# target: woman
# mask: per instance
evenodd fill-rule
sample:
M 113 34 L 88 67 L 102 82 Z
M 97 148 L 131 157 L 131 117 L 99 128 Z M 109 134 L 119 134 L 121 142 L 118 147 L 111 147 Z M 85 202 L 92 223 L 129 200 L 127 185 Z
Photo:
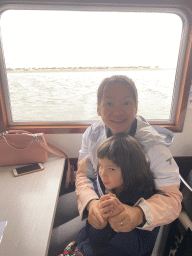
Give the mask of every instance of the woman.
M 140 142 L 146 155 L 150 163 L 150 168 L 154 176 L 155 184 L 158 189 L 166 192 L 167 196 L 159 195 L 155 195 L 147 200 L 141 198 L 137 203 L 141 210 L 136 212 L 133 207 L 126 206 L 128 213 L 119 214 L 118 220 L 112 228 L 116 228 L 120 224 L 122 219 L 128 222 L 127 229 L 127 233 L 143 223 L 143 229 L 152 230 L 154 227 L 167 224 L 176 219 L 180 213 L 181 207 L 182 196 L 179 190 L 180 183 L 178 167 L 166 145 L 166 143 L 156 130 L 138 116 L 136 116 L 138 103 L 137 90 L 132 80 L 124 76 L 113 76 L 104 80 L 99 87 L 97 96 L 98 104 L 97 110 L 102 119 L 102 122 L 95 123 L 86 130 L 83 136 L 79 159 L 90 158 L 89 168 L 87 171 L 88 175 L 86 177 L 81 171 L 77 172 L 76 185 L 76 192 L 78 200 L 78 208 L 82 219 L 88 215 L 88 219 L 91 225 L 96 228 L 102 228 L 104 221 L 98 210 L 98 197 L 87 179 L 88 178 L 94 178 L 97 166 L 97 159 L 96 154 L 98 146 L 109 136 L 120 132 L 125 132 L 134 137 Z
M 152 230 L 157 226 L 168 224 L 177 218 L 181 209 L 182 196 L 179 190 L 180 183 L 178 166 L 176 164 L 168 148 L 171 143 L 168 139 L 173 134 L 165 129 L 162 131 L 169 134 L 166 140 L 151 126 L 142 118 L 137 116 L 138 100 L 137 90 L 133 81 L 125 76 L 112 76 L 112 77 L 104 79 L 99 87 L 97 97 L 97 111 L 99 116 L 101 116 L 102 121 L 95 123 L 88 128 L 83 135 L 81 148 L 78 161 L 83 162 L 85 157 L 89 159 L 87 163 L 86 174 L 80 168 L 77 173 L 76 180 L 76 192 L 77 196 L 79 213 L 82 220 L 87 217 L 90 224 L 97 229 L 101 229 L 106 226 L 106 222 L 99 211 L 99 200 L 98 196 L 93 189 L 92 182 L 96 178 L 97 164 L 97 150 L 102 142 L 112 135 L 123 132 L 136 138 L 140 143 L 147 158 L 148 158 L 155 183 L 157 189 L 165 191 L 167 196 L 157 194 L 146 200 L 141 197 L 136 204 L 139 207 L 125 206 L 126 211 L 119 213 L 113 221 L 113 212 L 108 215 L 111 219 L 111 225 L 112 229 L 124 230 L 124 225 L 127 233 L 138 227 L 147 230 Z M 55 218 L 58 219 L 57 228 L 54 229 L 50 246 L 52 252 L 57 248 L 62 252 L 64 247 L 70 242 L 76 238 L 72 235 L 85 224 L 80 222 L 79 218 L 68 214 L 69 218 L 62 219 L 62 216 L 66 217 L 65 211 L 66 207 L 65 204 L 67 201 L 64 196 L 59 199 L 60 203 L 58 206 L 60 214 Z M 106 209 L 111 207 L 106 200 L 105 205 Z M 75 223 L 76 229 L 72 230 L 68 228 L 68 224 L 73 228 Z M 71 236 L 65 235 L 67 229 L 71 232 Z M 73 199 L 75 207 L 74 194 L 68 195 Z M 122 219 L 124 224 L 121 227 Z M 70 222 L 70 218 L 74 218 Z M 61 224 L 68 221 L 64 225 Z M 50 253 L 49 255 L 55 255 Z

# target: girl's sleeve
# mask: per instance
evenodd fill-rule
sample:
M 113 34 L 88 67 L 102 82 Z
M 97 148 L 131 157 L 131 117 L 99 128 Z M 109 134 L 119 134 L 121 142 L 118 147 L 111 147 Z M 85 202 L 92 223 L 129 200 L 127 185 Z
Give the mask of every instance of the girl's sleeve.
M 163 225 L 168 224 L 174 221 L 178 217 L 181 210 L 182 195 L 179 189 L 180 186 L 179 169 L 169 150 L 166 146 L 162 145 L 155 145 L 149 150 L 148 155 L 150 162 L 150 167 L 153 174 L 154 179 L 155 183 L 157 189 L 165 191 L 166 195 L 156 194 L 150 198 L 146 200 L 142 198 L 134 205 L 139 207 L 143 210 L 146 220 L 146 222 L 142 229 L 152 230 L 154 227 Z

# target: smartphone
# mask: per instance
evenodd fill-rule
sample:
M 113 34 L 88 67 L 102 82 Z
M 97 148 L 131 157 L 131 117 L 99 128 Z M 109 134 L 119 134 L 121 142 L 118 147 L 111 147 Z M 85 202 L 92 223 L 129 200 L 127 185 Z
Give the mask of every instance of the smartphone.
M 44 166 L 40 163 L 35 163 L 31 164 L 20 167 L 13 169 L 13 172 L 14 176 L 19 176 L 24 175 L 30 173 L 36 172 L 39 171 L 44 170 Z

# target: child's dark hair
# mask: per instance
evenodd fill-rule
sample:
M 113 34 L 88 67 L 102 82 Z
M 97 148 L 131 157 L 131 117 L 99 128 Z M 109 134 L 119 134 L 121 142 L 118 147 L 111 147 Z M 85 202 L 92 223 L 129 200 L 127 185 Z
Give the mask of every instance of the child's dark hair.
M 119 133 L 109 138 L 105 141 L 102 144 L 98 149 L 97 155 L 99 159 L 108 158 L 109 160 L 114 162 L 117 166 L 121 168 L 122 175 L 124 184 L 123 193 L 130 193 L 130 197 L 133 197 L 138 199 L 142 196 L 146 199 L 150 197 L 154 194 L 155 188 L 153 177 L 146 159 L 140 144 L 136 140 L 136 139 L 130 136 L 123 133 Z

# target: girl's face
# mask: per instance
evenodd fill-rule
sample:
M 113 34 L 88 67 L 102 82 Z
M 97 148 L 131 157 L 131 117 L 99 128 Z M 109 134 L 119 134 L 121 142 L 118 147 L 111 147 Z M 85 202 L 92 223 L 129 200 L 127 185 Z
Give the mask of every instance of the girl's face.
M 123 179 L 120 167 L 119 167 L 112 161 L 111 161 L 107 158 L 102 158 L 104 159 L 99 159 L 99 175 L 104 185 L 107 189 L 115 189 L 115 193 L 117 194 L 121 192 L 123 189 Z
M 124 85 L 120 83 L 115 84 L 108 86 L 104 89 L 103 95 L 100 106 L 99 106 L 97 110 L 99 115 L 102 119 L 106 126 L 111 130 L 112 134 L 114 134 L 122 132 L 128 133 L 130 131 L 131 125 L 136 116 L 137 110 L 133 95 L 132 94 L 130 90 Z

